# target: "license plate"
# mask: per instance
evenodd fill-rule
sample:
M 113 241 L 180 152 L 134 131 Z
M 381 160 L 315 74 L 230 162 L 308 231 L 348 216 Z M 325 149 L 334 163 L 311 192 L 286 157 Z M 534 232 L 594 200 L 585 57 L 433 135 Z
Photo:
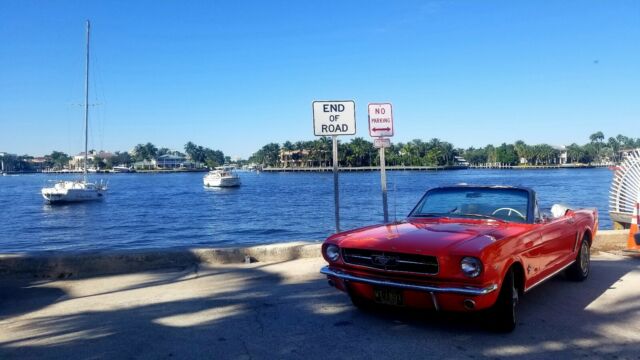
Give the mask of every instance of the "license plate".
M 390 289 L 382 288 L 380 289 L 374 289 L 374 297 L 376 302 L 381 304 L 399 306 L 403 305 L 403 300 L 402 291 L 394 289 Z

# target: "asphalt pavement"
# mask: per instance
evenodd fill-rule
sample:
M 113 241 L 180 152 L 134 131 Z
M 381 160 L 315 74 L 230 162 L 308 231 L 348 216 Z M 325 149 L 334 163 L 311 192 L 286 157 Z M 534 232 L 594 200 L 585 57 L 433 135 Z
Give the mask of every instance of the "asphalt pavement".
M 421 358 L 564 359 L 576 358 L 640 359 L 640 260 L 603 253 L 593 258 L 591 278 L 582 283 L 571 282 L 559 276 L 527 293 L 519 304 L 519 324 L 512 334 L 497 334 L 487 328 L 485 317 L 466 314 L 452 314 L 380 308 L 364 312 L 353 307 L 346 295 L 328 286 L 326 279 L 317 272 L 324 263 L 320 257 L 266 264 L 260 263 L 198 267 L 120 275 L 51 281 L 0 280 L 0 359 L 318 359 L 341 358 L 362 359 Z

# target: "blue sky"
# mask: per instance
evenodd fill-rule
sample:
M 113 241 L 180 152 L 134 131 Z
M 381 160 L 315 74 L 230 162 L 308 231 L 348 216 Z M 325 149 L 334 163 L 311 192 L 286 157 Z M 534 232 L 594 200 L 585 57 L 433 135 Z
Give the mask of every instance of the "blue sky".
M 355 99 L 358 135 L 368 139 L 366 110 L 369 102 L 392 101 L 394 108 L 396 142 L 437 137 L 463 147 L 512 142 L 521 138 L 528 143 L 570 144 L 586 142 L 590 134 L 601 129 L 605 134 L 640 137 L 640 1 L 464 1 L 24 1 L 0 0 L 0 151 L 41 155 L 56 150 L 75 153 L 82 149 L 82 119 L 85 19 L 92 20 L 92 101 L 90 148 L 127 151 L 138 143 L 151 142 L 159 146 L 181 150 L 187 141 L 224 151 L 226 155 L 247 157 L 265 143 L 313 139 L 311 104 L 313 100 Z

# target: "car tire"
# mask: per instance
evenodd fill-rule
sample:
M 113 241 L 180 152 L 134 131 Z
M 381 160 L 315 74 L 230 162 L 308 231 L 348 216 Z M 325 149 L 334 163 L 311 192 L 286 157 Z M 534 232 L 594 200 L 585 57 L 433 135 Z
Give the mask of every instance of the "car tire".
M 516 308 L 519 297 L 519 293 L 516 287 L 514 273 L 512 269 L 510 269 L 504 278 L 498 298 L 491 311 L 491 323 L 495 331 L 504 333 L 513 331 L 515 328 L 517 319 L 516 314 Z
M 566 274 L 569 279 L 573 281 L 584 281 L 588 276 L 590 272 L 590 248 L 589 243 L 584 237 L 581 243 L 580 248 L 574 263 L 567 269 Z

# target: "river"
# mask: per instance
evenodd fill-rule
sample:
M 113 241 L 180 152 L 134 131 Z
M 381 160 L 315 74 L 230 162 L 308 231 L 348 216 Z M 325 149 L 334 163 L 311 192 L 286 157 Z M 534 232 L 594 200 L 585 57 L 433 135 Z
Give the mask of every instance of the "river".
M 96 176 L 110 182 L 106 201 L 53 206 L 44 204 L 39 192 L 49 179 L 71 179 L 78 176 L 42 174 L 0 176 L 0 253 L 60 250 L 71 251 L 181 247 L 222 247 L 303 240 L 321 241 L 334 231 L 333 173 L 258 173 L 241 172 L 242 186 L 234 189 L 205 189 L 202 185 L 203 173 L 137 174 L 108 174 Z M 612 224 L 608 214 L 608 193 L 613 173 L 606 169 L 500 170 L 474 169 L 451 171 L 388 171 L 389 211 L 391 220 L 404 218 L 427 189 L 436 186 L 465 182 L 471 184 L 520 185 L 530 187 L 537 191 L 542 208 L 548 208 L 554 203 L 564 203 L 579 207 L 598 207 L 601 229 L 610 229 Z M 343 230 L 381 222 L 383 218 L 379 172 L 340 173 L 341 226 Z

